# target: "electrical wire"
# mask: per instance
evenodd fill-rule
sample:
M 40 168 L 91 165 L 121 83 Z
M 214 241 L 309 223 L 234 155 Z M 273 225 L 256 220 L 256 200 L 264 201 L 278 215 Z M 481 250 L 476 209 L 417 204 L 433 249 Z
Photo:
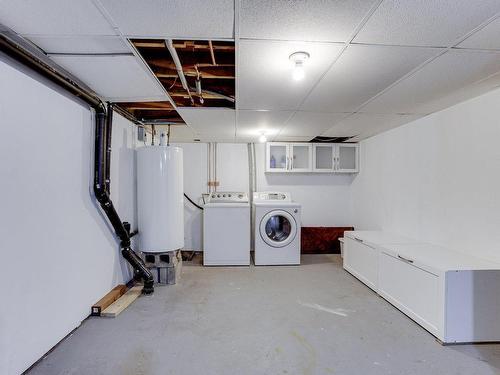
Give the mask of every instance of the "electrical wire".
M 184 192 L 184 197 L 194 206 L 199 209 L 203 211 L 204 209 L 204 208 L 197 204 L 185 193 Z
M 176 76 L 172 84 L 167 90 L 171 90 L 173 88 L 177 81 L 178 77 Z

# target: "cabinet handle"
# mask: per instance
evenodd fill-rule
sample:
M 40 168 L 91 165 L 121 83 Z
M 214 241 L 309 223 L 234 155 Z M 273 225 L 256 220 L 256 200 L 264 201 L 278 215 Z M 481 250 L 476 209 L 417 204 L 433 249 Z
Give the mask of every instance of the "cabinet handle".
M 410 259 L 403 257 L 400 255 L 398 255 L 398 258 L 406 262 L 410 263 L 414 263 L 414 261 Z
M 375 250 L 376 248 L 376 247 L 369 245 L 366 243 L 365 244 L 363 240 L 356 237 L 353 238 L 358 242 L 361 243 L 365 246 Z

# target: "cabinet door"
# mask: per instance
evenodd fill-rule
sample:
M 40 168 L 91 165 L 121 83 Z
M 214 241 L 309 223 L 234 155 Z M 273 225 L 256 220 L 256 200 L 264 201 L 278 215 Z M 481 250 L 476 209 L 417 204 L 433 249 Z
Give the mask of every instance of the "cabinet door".
M 376 249 L 365 243 L 361 240 L 355 240 L 348 237 L 344 237 L 344 250 L 343 267 L 349 272 L 373 290 L 377 291 L 378 285 L 378 264 L 379 250 Z
M 289 147 L 287 143 L 266 143 L 266 172 L 287 172 L 289 169 Z
M 339 173 L 354 173 L 358 172 L 358 144 L 336 144 L 335 171 Z
M 431 273 L 413 265 L 411 260 L 406 260 L 406 258 L 396 258 L 383 252 L 380 254 L 379 271 L 379 294 L 403 312 L 420 324 L 434 335 L 438 335 L 439 315 L 439 276 Z
M 313 172 L 333 172 L 334 170 L 335 146 L 331 144 L 313 144 Z
M 293 172 L 312 172 L 312 145 L 308 143 L 293 143 L 289 145 L 289 151 L 290 163 L 289 170 Z

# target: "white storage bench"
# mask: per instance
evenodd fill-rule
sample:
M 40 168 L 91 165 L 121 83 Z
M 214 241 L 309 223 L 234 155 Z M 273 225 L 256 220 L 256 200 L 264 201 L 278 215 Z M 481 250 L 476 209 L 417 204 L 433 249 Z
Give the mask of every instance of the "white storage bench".
M 354 253 L 354 268 L 349 265 L 344 268 L 372 288 L 380 295 L 435 336 L 443 343 L 500 342 L 500 264 L 471 256 L 430 244 L 420 243 L 377 243 L 377 239 L 387 240 L 391 235 L 380 232 L 354 232 L 346 236 L 344 260 Z M 370 246 L 372 253 L 368 258 L 372 264 L 376 262 L 377 276 L 366 265 L 360 268 L 358 259 L 361 245 Z M 349 271 L 350 266 L 356 273 Z
M 376 231 L 346 231 L 344 234 L 344 250 L 343 267 L 345 269 L 372 289 L 377 291 L 378 287 L 378 268 L 380 249 L 380 244 L 405 243 L 410 243 L 415 242 L 410 239 L 388 233 Z

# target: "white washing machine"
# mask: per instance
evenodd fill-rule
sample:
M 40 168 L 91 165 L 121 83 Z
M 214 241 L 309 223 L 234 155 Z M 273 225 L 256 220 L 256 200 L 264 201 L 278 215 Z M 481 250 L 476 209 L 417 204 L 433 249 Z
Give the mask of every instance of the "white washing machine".
M 247 192 L 215 192 L 210 194 L 207 202 L 204 206 L 203 225 L 203 236 L 204 240 L 203 253 L 203 264 L 206 266 L 215 266 L 250 265 L 250 206 Z
M 277 192 L 255 192 L 253 197 L 254 223 L 254 261 L 255 265 L 299 265 L 300 261 L 301 235 L 300 237 L 301 223 L 301 205 L 292 201 L 289 193 Z

